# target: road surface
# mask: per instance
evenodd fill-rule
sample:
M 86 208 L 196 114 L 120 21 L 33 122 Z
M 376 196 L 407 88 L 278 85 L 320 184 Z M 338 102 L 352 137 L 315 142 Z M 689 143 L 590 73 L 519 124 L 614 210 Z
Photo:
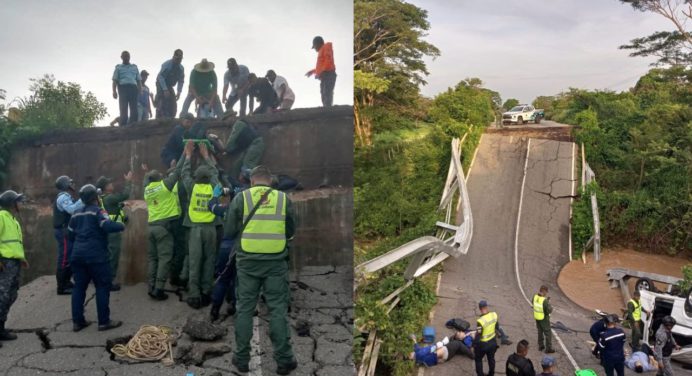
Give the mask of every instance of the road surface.
M 572 330 L 568 332 L 557 331 L 562 344 L 553 335 L 553 346 L 556 350 L 557 372 L 561 375 L 574 375 L 574 366 L 593 369 L 600 375 L 605 373 L 590 351 L 588 330 L 593 321 L 592 314 L 573 303 L 560 292 L 557 282 L 558 271 L 569 260 L 570 244 L 569 232 L 570 198 L 575 190 L 575 167 L 576 149 L 574 143 L 526 137 L 517 132 L 484 133 L 467 182 L 474 222 L 474 234 L 468 254 L 445 262 L 438 292 L 438 303 L 434 309 L 432 324 L 437 328 L 438 338 L 452 333 L 443 326 L 447 320 L 460 316 L 474 324 L 479 314 L 478 305 L 479 300 L 487 300 L 491 310 L 498 312 L 500 323 L 515 344 L 500 347 L 496 355 L 496 374 L 503 374 L 507 357 L 515 351 L 517 341 L 527 339 L 530 344 L 529 357 L 539 373 L 542 354 L 538 351 L 536 329 L 531 306 L 525 299 L 524 293 L 530 300 L 542 284 L 548 285 L 554 312 L 550 317 L 553 324 L 560 322 Z M 475 375 L 474 361 L 457 356 L 449 362 L 418 372 L 430 375 Z M 484 361 L 484 372 L 489 371 Z

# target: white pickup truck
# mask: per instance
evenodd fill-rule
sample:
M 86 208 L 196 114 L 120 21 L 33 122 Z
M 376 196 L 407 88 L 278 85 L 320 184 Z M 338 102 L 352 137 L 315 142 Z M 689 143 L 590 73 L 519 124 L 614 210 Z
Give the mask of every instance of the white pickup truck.
M 532 105 L 523 104 L 514 107 L 508 111 L 502 114 L 502 124 L 524 124 L 528 122 L 534 122 L 535 124 L 539 124 L 544 115 L 544 111 L 541 109 L 535 109 Z

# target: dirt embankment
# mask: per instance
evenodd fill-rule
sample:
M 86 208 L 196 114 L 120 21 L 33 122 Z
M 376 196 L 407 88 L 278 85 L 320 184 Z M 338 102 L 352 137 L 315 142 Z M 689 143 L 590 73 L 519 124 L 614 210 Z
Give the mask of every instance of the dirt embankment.
M 620 309 L 625 307 L 619 288 L 611 289 L 606 274 L 607 270 L 613 268 L 626 268 L 678 277 L 682 277 L 681 267 L 692 262 L 690 259 L 648 254 L 627 249 L 604 250 L 600 263 L 594 263 L 592 254 L 588 255 L 586 265 L 580 260 L 571 261 L 563 268 L 558 278 L 558 283 L 562 291 L 575 303 L 585 308 L 592 310 L 597 308 L 607 312 L 620 313 Z M 630 290 L 634 290 L 635 277 L 629 280 Z M 665 289 L 664 284 L 657 284 L 658 288 Z

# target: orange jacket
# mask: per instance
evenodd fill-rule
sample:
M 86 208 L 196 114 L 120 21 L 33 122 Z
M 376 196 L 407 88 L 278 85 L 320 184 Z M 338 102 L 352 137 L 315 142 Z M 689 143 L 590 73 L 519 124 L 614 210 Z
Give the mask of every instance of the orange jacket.
M 311 72 L 319 79 L 322 72 L 327 71 L 335 71 L 335 67 L 333 53 L 332 44 L 331 42 L 327 42 L 319 49 L 317 61 L 315 69 Z

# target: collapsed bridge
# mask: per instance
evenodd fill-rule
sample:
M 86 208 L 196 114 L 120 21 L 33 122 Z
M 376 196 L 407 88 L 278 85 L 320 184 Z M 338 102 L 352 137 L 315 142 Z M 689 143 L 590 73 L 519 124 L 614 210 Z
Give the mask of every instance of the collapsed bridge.
M 141 163 L 146 163 L 151 168 L 162 168 L 159 155 L 177 119 L 156 119 L 127 128 L 93 128 L 58 131 L 14 146 L 11 152 L 8 188 L 24 193 L 28 199 L 21 209 L 21 218 L 25 236 L 25 250 L 32 267 L 24 274 L 24 283 L 40 276 L 54 273 L 56 252 L 52 229 L 52 204 L 57 193 L 53 183 L 59 175 L 70 175 L 78 186 L 94 182 L 101 175 L 112 177 L 117 190 L 124 185 L 123 174 L 130 170 L 135 174 L 133 189 L 127 210 L 130 220 L 124 233 L 119 276 L 126 285 L 141 282 L 146 279 L 147 215 L 143 194 Z M 304 189 L 289 194 L 294 204 L 298 225 L 291 252 L 291 263 L 294 271 L 306 266 L 352 266 L 352 221 L 353 111 L 351 106 L 336 106 L 329 108 L 298 109 L 285 112 L 254 116 L 247 119 L 265 139 L 266 148 L 262 162 L 277 174 L 285 174 L 298 179 Z M 228 137 L 235 118 L 225 120 L 203 120 L 210 133 L 214 133 L 224 140 Z M 231 160 L 225 159 L 220 163 L 227 167 Z

